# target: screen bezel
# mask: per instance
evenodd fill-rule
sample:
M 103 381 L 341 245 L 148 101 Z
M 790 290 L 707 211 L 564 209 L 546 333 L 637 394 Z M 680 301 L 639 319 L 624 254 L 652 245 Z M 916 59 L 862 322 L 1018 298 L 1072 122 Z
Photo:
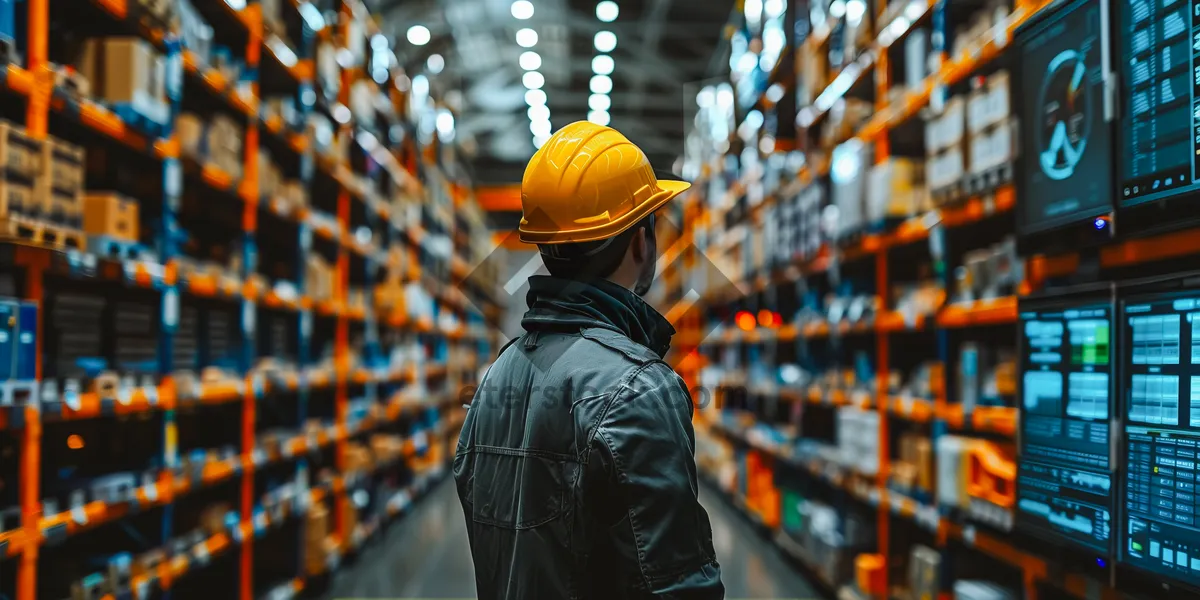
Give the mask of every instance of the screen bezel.
M 1101 38 L 1099 44 L 1101 51 L 1101 67 L 1104 77 L 1101 108 L 1104 113 L 1104 128 L 1113 143 L 1107 161 L 1111 168 L 1117 165 L 1118 123 L 1116 112 L 1110 108 L 1109 94 L 1116 76 L 1112 67 L 1111 52 L 1112 6 L 1108 0 L 1068 0 L 1047 9 L 1044 16 L 1022 26 L 1015 32 L 1013 45 L 1019 54 L 1028 39 L 1040 33 L 1068 13 L 1081 8 L 1090 2 L 1099 3 L 1101 18 Z M 1112 238 L 1112 227 L 1108 226 L 1100 233 L 1091 225 L 1097 217 L 1111 216 L 1118 201 L 1118 180 L 1116 168 L 1109 169 L 1110 196 L 1107 204 L 1090 210 L 1028 223 L 1020 206 L 1015 211 L 1016 232 L 1021 246 L 1045 243 L 1054 244 L 1054 234 L 1072 231 L 1068 245 L 1077 246 L 1076 242 L 1101 244 Z M 1026 156 L 1014 162 L 1015 186 L 1018 199 L 1029 197 L 1026 175 L 1028 171 L 1030 158 Z M 1011 106 L 1021 106 L 1023 86 L 1018 84 L 1011 87 Z M 1023 127 L 1029 119 L 1022 119 Z M 1022 137 L 1028 134 L 1022 130 Z
M 1195 584 L 1125 561 L 1123 552 L 1127 534 L 1127 510 L 1124 502 L 1120 502 L 1117 509 L 1119 527 L 1113 564 L 1115 568 L 1115 589 L 1138 594 L 1147 594 L 1156 598 L 1177 598 L 1180 592 L 1200 594 L 1200 584 Z M 1122 324 L 1126 321 L 1126 304 L 1161 300 L 1166 298 L 1200 294 L 1200 270 L 1123 283 L 1117 287 L 1118 318 Z M 1125 354 L 1127 350 L 1123 330 L 1117 342 L 1120 359 L 1116 365 L 1121 381 L 1116 400 L 1119 408 L 1119 433 L 1115 438 L 1117 459 L 1122 467 L 1127 463 L 1125 429 L 1128 424 L 1124 417 L 1128 409 L 1125 390 Z M 1120 467 L 1119 499 L 1126 496 L 1126 479 L 1123 475 L 1125 469 Z
M 1039 311 L 1086 306 L 1108 306 L 1113 325 L 1110 329 L 1110 348 L 1114 348 L 1116 341 L 1117 298 L 1114 284 L 1109 283 L 1074 288 L 1054 293 L 1022 298 L 1018 300 L 1017 343 L 1018 357 L 1024 357 L 1027 348 L 1021 313 L 1027 311 Z M 1094 560 L 1074 561 L 1085 565 L 1090 571 L 1107 573 L 1115 561 L 1117 532 L 1115 527 L 1108 540 L 1107 549 L 1099 556 L 1096 549 L 1059 534 L 1039 522 L 1021 517 L 1024 513 L 1016 506 L 1014 517 L 1014 523 L 1019 531 L 1058 548 L 1088 554 L 1088 559 L 1103 558 L 1106 562 L 1105 566 L 1096 566 Z M 1113 413 L 1118 409 L 1116 380 L 1119 364 L 1111 360 L 1109 383 L 1110 412 L 1109 461 L 1107 472 L 1114 481 L 1118 478 L 1117 458 L 1114 454 Z M 1023 409 L 1023 377 L 1018 372 L 1018 418 L 1017 437 L 1018 466 L 1024 462 L 1025 442 L 1023 435 L 1026 413 Z M 1115 521 L 1121 522 L 1117 504 L 1119 486 L 1110 486 L 1109 510 Z M 1020 498 L 1021 480 L 1018 475 L 1015 487 L 1016 498 Z
M 1200 209 L 1183 210 L 1200 195 L 1200 182 L 1193 183 L 1198 188 L 1188 191 L 1180 191 L 1166 196 L 1140 201 L 1134 204 L 1124 203 L 1122 193 L 1122 165 L 1116 157 L 1123 154 L 1127 139 L 1123 118 L 1124 112 L 1123 100 L 1129 87 L 1123 69 L 1111 71 L 1115 85 L 1115 97 L 1112 103 L 1116 110 L 1114 121 L 1117 144 L 1114 149 L 1113 170 L 1113 187 L 1115 219 L 1120 225 L 1120 235 L 1124 237 L 1130 235 L 1159 233 L 1187 228 L 1200 223 Z M 1123 9 L 1115 6 L 1110 9 L 1110 23 L 1121 23 Z

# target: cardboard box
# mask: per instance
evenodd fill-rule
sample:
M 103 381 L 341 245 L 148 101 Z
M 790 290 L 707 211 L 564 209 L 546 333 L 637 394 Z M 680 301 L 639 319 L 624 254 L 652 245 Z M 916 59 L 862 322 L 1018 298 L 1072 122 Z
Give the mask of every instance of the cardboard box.
M 73 196 L 79 196 L 84 186 L 84 179 L 85 157 L 83 148 L 56 138 L 49 138 L 42 145 L 41 165 L 50 167 L 41 171 L 44 188 L 55 193 Z
M 209 124 L 207 130 L 207 160 L 231 175 L 236 179 L 242 177 L 243 165 L 243 147 L 244 133 L 242 127 L 230 117 L 224 114 L 215 116 Z
M 204 509 L 201 514 L 199 523 L 202 530 L 209 536 L 213 536 L 225 532 L 225 516 L 230 510 L 230 504 L 223 502 L 208 506 Z
M 111 37 L 107 38 L 91 38 L 85 41 L 78 69 L 91 82 L 93 90 L 98 98 L 114 104 L 128 104 L 141 115 L 157 123 L 165 123 L 169 116 L 165 95 L 165 60 L 149 42 L 136 37 Z
M 315 574 L 323 572 L 326 567 L 327 550 L 325 541 L 329 534 L 329 511 L 322 505 L 318 504 L 309 508 L 305 523 L 305 555 L 306 569 L 309 574 Z
M 43 211 L 44 207 L 42 203 L 35 198 L 32 186 L 9 180 L 0 180 L 0 219 L 5 219 L 12 216 L 39 217 Z
M 926 163 L 926 178 L 929 190 L 938 190 L 959 183 L 965 174 L 965 158 L 961 149 L 954 148 L 929 159 Z
M 1001 123 L 1011 115 L 1010 96 L 1010 78 L 1007 71 L 1000 71 L 988 77 L 985 83 L 970 93 L 967 112 L 967 128 L 969 133 L 974 134 L 994 125 Z
M 181 155 L 199 160 L 204 157 L 205 123 L 196 113 L 184 112 L 177 117 L 175 124 L 175 129 L 180 145 Z
M 962 96 L 955 96 L 947 101 L 941 114 L 930 119 L 926 125 L 926 149 L 928 155 L 933 155 L 962 143 L 965 132 L 965 102 Z
M 924 185 L 924 166 L 921 161 L 902 157 L 890 157 L 884 162 L 871 167 L 867 189 L 867 221 L 874 223 L 889 219 L 905 218 L 916 214 L 924 207 L 923 199 L 926 195 Z
M 32 183 L 37 175 L 41 170 L 41 148 L 43 144 L 26 135 L 24 128 L 7 121 L 0 121 L 0 163 L 3 167 L 4 171 L 3 175 L 7 178 L 16 178 Z
M 115 193 L 89 193 L 84 196 L 83 221 L 83 230 L 90 235 L 101 235 L 123 240 L 136 242 L 139 238 L 138 206 L 136 202 Z
M 1016 138 L 1018 134 L 1017 120 L 1013 118 L 991 129 L 972 135 L 970 143 L 970 158 L 969 173 L 978 174 L 1011 162 L 1015 159 L 1018 146 Z

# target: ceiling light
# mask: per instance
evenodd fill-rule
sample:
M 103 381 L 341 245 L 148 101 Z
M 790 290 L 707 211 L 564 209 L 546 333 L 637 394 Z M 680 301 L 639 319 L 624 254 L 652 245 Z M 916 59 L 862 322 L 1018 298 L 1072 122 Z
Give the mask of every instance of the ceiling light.
M 536 136 L 548 136 L 551 134 L 552 126 L 549 120 L 539 120 L 537 121 L 532 121 L 530 127 L 531 133 Z
M 745 0 L 743 8 L 743 11 L 747 19 L 757 24 L 760 20 L 762 15 L 763 5 L 762 0 Z
M 785 4 L 784 0 L 765 0 L 763 6 L 765 14 L 768 19 L 773 19 L 783 15 L 785 8 Z
M 610 116 L 608 112 L 604 111 L 593 110 L 588 112 L 588 120 L 593 123 L 603 126 L 607 126 L 610 122 Z
M 603 22 L 612 22 L 619 16 L 619 7 L 616 2 L 609 0 L 605 0 L 596 5 L 596 18 Z
M 525 94 L 525 100 L 527 104 L 531 106 L 544 105 L 547 103 L 547 95 L 542 89 L 529 89 Z
M 511 13 L 514 18 L 521 20 L 526 20 L 532 17 L 534 13 L 534 5 L 529 0 L 516 0 L 511 6 Z
M 526 88 L 531 90 L 536 89 L 540 89 L 544 86 L 545 82 L 543 75 L 536 71 L 528 71 L 523 75 L 522 80 L 523 84 Z
M 829 6 L 829 13 L 832 18 L 840 18 L 845 15 L 846 9 L 846 5 L 844 0 L 834 0 Z
M 534 146 L 539 149 L 549 140 L 549 136 L 542 136 L 534 135 L 533 140 Z
M 862 20 L 865 14 L 867 8 L 864 0 L 850 0 L 846 3 L 845 14 L 848 26 L 857 26 Z
M 431 36 L 429 29 L 421 25 L 414 25 L 407 30 L 407 40 L 412 44 L 418 46 L 422 46 L 430 42 Z
M 612 31 L 598 31 L 594 37 L 594 45 L 597 50 L 601 52 L 611 52 L 617 46 L 617 37 Z
M 771 85 L 765 92 L 766 99 L 770 102 L 775 103 L 779 102 L 785 94 L 785 88 L 778 82 Z
M 592 61 L 592 69 L 595 74 L 604 75 L 609 75 L 615 70 L 615 62 L 611 56 L 602 54 L 594 57 Z
M 439 54 L 433 54 L 427 59 L 427 63 L 426 65 L 430 72 L 434 74 L 438 74 L 442 72 L 445 66 L 445 59 Z
M 527 113 L 531 121 L 549 120 L 551 113 L 549 108 L 543 104 L 529 106 Z
M 732 108 L 734 101 L 734 96 L 731 87 L 727 85 L 722 85 L 717 92 L 716 98 L 718 106 L 722 108 Z
M 590 81 L 590 91 L 597 94 L 607 94 L 611 92 L 613 85 L 611 78 L 605 75 L 594 75 Z
M 538 53 L 533 51 L 526 51 L 521 54 L 519 58 L 519 63 L 522 69 L 527 71 L 531 71 L 539 69 L 542 63 L 542 59 Z
M 592 94 L 589 98 L 588 105 L 591 110 L 602 111 L 607 111 L 611 106 L 611 100 L 609 96 L 602 94 Z
M 451 112 L 444 109 L 438 111 L 436 119 L 436 128 L 438 132 L 444 135 L 454 130 L 455 126 L 455 121 Z
M 530 48 L 536 45 L 538 41 L 538 35 L 535 30 L 528 28 L 523 28 L 516 33 L 516 43 L 522 47 Z

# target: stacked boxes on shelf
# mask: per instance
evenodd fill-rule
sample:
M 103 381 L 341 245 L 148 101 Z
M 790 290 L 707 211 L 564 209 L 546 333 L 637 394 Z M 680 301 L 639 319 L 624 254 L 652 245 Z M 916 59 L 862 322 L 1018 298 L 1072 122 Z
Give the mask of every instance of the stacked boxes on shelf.
M 176 119 L 176 128 L 179 138 L 181 152 L 184 156 L 203 163 L 212 164 L 235 179 L 242 177 L 244 128 L 232 118 L 224 114 L 217 114 L 207 121 L 195 113 L 185 112 Z
M 929 190 L 935 199 L 942 198 L 951 199 L 955 196 L 940 193 L 949 190 L 955 190 L 965 175 L 967 166 L 965 128 L 966 112 L 965 101 L 960 95 L 947 101 L 941 114 L 934 116 L 927 121 L 925 129 L 925 141 L 927 154 L 926 165 L 926 181 Z
M 166 93 L 166 64 L 164 56 L 149 42 L 137 37 L 86 38 L 77 63 L 79 72 L 89 81 L 92 92 L 123 118 L 154 134 L 159 134 L 165 130 L 170 116 Z
M 44 235 L 34 240 L 57 245 L 67 245 L 82 249 L 86 246 L 77 234 L 81 227 L 84 178 L 84 154 L 81 147 L 50 136 L 40 141 L 28 136 L 23 129 L 9 122 L 0 121 L 0 165 L 4 166 L 0 180 L 0 220 L 5 223 L 5 234 L 27 237 L 26 232 L 41 230 Z
M 1011 178 L 1011 165 L 1016 156 L 1018 145 L 1016 138 L 1018 133 L 1017 118 L 1011 114 L 1010 99 L 1010 75 L 1005 69 L 984 78 L 976 78 L 975 87 L 967 97 L 967 131 L 969 138 L 969 164 L 968 173 L 973 177 L 989 176 L 990 181 L 981 181 L 971 189 L 989 189 Z

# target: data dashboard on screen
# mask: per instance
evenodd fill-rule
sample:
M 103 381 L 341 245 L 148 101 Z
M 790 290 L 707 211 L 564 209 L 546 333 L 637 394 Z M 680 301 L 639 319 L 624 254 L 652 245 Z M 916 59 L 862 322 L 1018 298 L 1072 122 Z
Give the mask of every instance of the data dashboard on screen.
M 1030 116 L 1021 120 L 1023 153 L 1028 157 L 1019 177 L 1019 224 L 1022 232 L 1034 232 L 1053 228 L 1108 213 L 1113 201 L 1112 157 L 1113 151 L 1112 127 L 1104 112 L 1105 77 L 1108 72 L 1105 50 L 1109 35 L 1103 29 L 1102 11 L 1106 4 L 1100 0 L 1076 0 L 1054 11 L 1041 21 L 1018 33 L 1020 92 L 1019 114 Z
M 1197 495 L 1197 453 L 1200 442 L 1200 291 L 1184 294 L 1165 294 L 1132 298 L 1125 301 L 1121 324 L 1122 397 L 1125 410 L 1125 428 L 1121 453 L 1124 464 L 1124 499 L 1125 509 L 1120 558 L 1129 565 L 1200 587 L 1200 500 Z
M 1107 555 L 1111 547 L 1113 523 L 1113 484 L 1110 466 L 1109 429 L 1112 400 L 1112 325 L 1114 310 L 1111 301 L 1105 303 L 1093 301 L 1022 305 L 1020 314 L 1021 380 L 1021 457 L 1018 475 L 1018 525 L 1035 535 L 1083 547 Z
M 1119 161 L 1121 181 L 1118 187 L 1119 201 L 1127 206 L 1175 195 L 1200 187 L 1200 89 L 1200 82 L 1193 73 L 1200 63 L 1193 37 L 1200 29 L 1200 20 L 1195 11 L 1200 4 L 1197 0 L 1121 0 L 1120 26 L 1122 85 L 1121 114 L 1122 150 Z

